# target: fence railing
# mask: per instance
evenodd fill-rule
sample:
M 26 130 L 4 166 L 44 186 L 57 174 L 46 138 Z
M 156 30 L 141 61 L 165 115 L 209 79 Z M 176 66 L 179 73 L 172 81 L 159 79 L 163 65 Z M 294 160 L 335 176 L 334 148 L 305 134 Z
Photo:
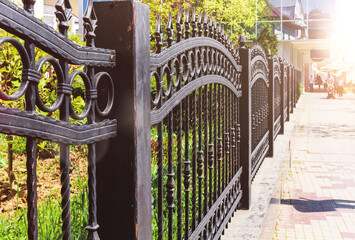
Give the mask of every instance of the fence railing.
M 95 48 L 95 35 L 96 21 L 92 3 L 90 1 L 84 17 L 86 32 L 86 47 L 82 47 L 75 44 L 68 39 L 68 22 L 71 16 L 71 6 L 67 3 L 60 2 L 56 4 L 59 32 L 53 30 L 43 22 L 33 16 L 35 1 L 23 1 L 24 5 L 23 9 L 6 0 L 0 0 L 0 27 L 18 37 L 0 37 L 0 45 L 10 44 L 18 51 L 22 64 L 22 74 L 20 87 L 13 94 L 7 95 L 6 88 L 0 89 L 0 99 L 6 101 L 18 101 L 23 95 L 25 99 L 25 110 L 0 106 L 0 132 L 5 134 L 23 136 L 27 137 L 26 145 L 27 189 L 27 205 L 28 239 L 38 239 L 37 183 L 37 139 L 42 139 L 59 143 L 60 149 L 60 158 L 62 210 L 62 239 L 71 239 L 70 186 L 70 168 L 69 145 L 88 145 L 88 152 L 89 220 L 87 227 L 89 239 L 98 239 L 97 209 L 96 204 L 96 142 L 116 136 L 117 124 L 116 120 L 109 120 L 97 122 L 97 117 L 104 118 L 110 111 L 113 101 L 114 94 L 113 89 L 97 89 L 100 82 L 106 81 L 113 85 L 110 75 L 105 72 L 99 72 L 95 67 L 114 67 L 115 51 Z M 50 64 L 56 77 L 56 82 L 50 83 L 56 86 L 56 99 L 52 105 L 43 101 L 39 91 L 39 83 L 47 80 L 42 71 L 46 64 Z M 73 83 L 78 76 L 85 82 L 85 108 L 80 114 L 75 111 L 71 98 L 77 98 L 73 93 Z M 97 101 L 101 101 L 98 91 L 106 91 L 109 97 L 104 108 L 100 108 Z M 69 73 L 69 64 L 86 65 L 86 72 L 77 70 Z M 35 47 L 44 50 L 48 56 L 35 60 Z M 68 122 L 74 120 L 81 120 L 87 118 L 87 124 L 79 126 Z M 59 119 L 52 117 L 44 116 L 43 112 L 47 115 L 51 115 L 59 110 Z M 15 86 L 8 82 L 10 88 Z
M 78 47 L 66 38 L 68 12 L 58 5 L 59 33 L 54 31 L 25 11 L 32 13 L 33 1 L 26 3 L 24 11 L 6 0 L 0 0 L 0 27 L 25 40 L 25 46 L 14 38 L 1 38 L 0 43 L 10 42 L 18 49 L 23 61 L 22 85 L 15 95 L 8 96 L 1 92 L 1 100 L 15 100 L 25 93 L 27 103 L 24 111 L 0 106 L 0 133 L 27 136 L 28 208 L 28 239 L 37 239 L 36 186 L 36 138 L 60 142 L 63 218 L 63 239 L 70 239 L 69 158 L 69 144 L 87 144 L 89 148 L 88 158 L 89 166 L 89 239 L 172 239 L 219 239 L 238 206 L 245 209 L 250 207 L 251 183 L 265 157 L 272 156 L 274 139 L 284 131 L 284 125 L 300 96 L 299 88 L 301 72 L 290 64 L 275 56 L 269 56 L 259 44 L 247 49 L 241 36 L 238 49 L 224 32 L 223 26 L 207 15 L 189 10 L 179 11 L 177 18 L 158 19 L 154 39 L 155 50 L 150 53 L 149 12 L 147 5 L 132 1 L 96 2 L 94 13 L 91 1 L 85 16 L 87 47 Z M 51 63 L 58 74 L 57 101 L 49 109 L 40 99 L 37 88 L 41 66 L 46 62 Z M 86 107 L 81 115 L 76 115 L 71 106 L 72 80 L 79 75 L 86 83 Z M 34 44 L 53 56 L 42 59 L 35 63 L 33 52 Z M 59 109 L 61 118 L 57 120 L 35 113 L 36 106 L 43 111 L 52 112 Z M 68 64 L 87 65 L 86 72 L 68 72 Z M 69 123 L 69 117 L 76 119 L 87 119 L 87 125 L 77 126 Z M 102 89 L 110 91 L 103 94 L 97 92 Z

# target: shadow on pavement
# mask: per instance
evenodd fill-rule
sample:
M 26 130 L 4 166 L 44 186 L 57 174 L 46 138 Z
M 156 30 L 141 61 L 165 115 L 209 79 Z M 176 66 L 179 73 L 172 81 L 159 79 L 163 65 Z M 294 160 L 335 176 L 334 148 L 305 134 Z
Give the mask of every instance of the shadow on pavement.
M 285 199 L 281 200 L 281 204 L 286 205 L 292 205 L 297 211 L 302 212 L 325 212 L 336 211 L 340 208 L 345 209 L 355 209 L 355 201 L 343 200 L 339 199 L 315 200 L 301 198 L 299 199 Z
M 306 132 L 309 132 L 312 137 L 321 137 L 319 138 L 327 137 L 338 138 L 342 139 L 347 138 L 355 139 L 355 129 L 354 125 L 339 124 L 335 124 L 331 123 L 327 124 L 317 123 L 318 124 L 314 124 L 300 125 L 296 128 Z

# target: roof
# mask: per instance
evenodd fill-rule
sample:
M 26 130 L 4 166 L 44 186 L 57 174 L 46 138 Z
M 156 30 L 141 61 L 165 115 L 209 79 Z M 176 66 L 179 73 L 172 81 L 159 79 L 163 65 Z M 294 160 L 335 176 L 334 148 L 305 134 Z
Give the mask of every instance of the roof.
M 269 6 L 272 12 L 270 13 L 269 17 L 274 18 L 275 18 L 279 19 L 281 16 L 281 10 L 274 6 L 269 4 Z M 282 14 L 283 19 L 286 20 L 293 20 L 293 17 L 284 12 Z
M 299 0 L 282 0 L 282 6 L 285 7 L 293 7 L 297 4 L 295 3 Z M 280 6 L 281 8 L 281 0 L 269 0 L 270 3 L 274 6 L 279 8 Z

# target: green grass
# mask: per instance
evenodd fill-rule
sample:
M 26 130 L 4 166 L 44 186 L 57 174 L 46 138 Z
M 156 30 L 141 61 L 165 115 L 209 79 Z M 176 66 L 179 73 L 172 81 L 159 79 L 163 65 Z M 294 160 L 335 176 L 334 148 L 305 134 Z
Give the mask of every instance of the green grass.
M 62 226 L 61 215 L 61 205 L 60 200 L 53 199 L 49 196 L 47 199 L 38 205 L 38 215 L 39 235 L 39 239 L 51 240 L 62 239 L 61 226 Z M 87 232 L 85 229 L 88 223 L 88 187 L 87 182 L 82 181 L 82 190 L 73 196 L 71 200 L 71 209 L 72 239 L 87 239 Z M 3 215 L 0 215 L 0 239 L 6 240 L 19 239 L 27 239 L 27 208 L 15 210 L 10 214 L 13 215 L 9 218 Z

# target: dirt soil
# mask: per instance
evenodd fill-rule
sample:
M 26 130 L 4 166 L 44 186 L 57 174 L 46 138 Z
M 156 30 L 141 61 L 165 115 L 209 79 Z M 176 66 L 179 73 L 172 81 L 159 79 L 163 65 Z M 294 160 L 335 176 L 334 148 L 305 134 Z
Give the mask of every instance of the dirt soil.
M 0 213 L 2 214 L 6 213 L 10 216 L 12 211 L 21 208 L 26 207 L 27 202 L 26 199 L 27 195 L 26 176 L 26 155 L 16 155 L 14 158 L 13 170 L 15 178 L 11 188 L 9 182 L 8 166 L 0 167 Z M 37 181 L 38 204 L 49 196 L 54 199 L 61 199 L 60 194 L 61 185 L 60 180 L 60 169 L 59 156 L 55 156 L 55 158 L 42 159 L 38 159 L 37 164 L 37 175 L 38 183 Z M 71 195 L 78 191 L 76 182 L 79 178 L 83 178 L 87 179 L 87 161 L 85 155 L 86 151 L 76 152 L 70 151 L 70 160 L 71 166 L 70 170 L 71 190 Z

